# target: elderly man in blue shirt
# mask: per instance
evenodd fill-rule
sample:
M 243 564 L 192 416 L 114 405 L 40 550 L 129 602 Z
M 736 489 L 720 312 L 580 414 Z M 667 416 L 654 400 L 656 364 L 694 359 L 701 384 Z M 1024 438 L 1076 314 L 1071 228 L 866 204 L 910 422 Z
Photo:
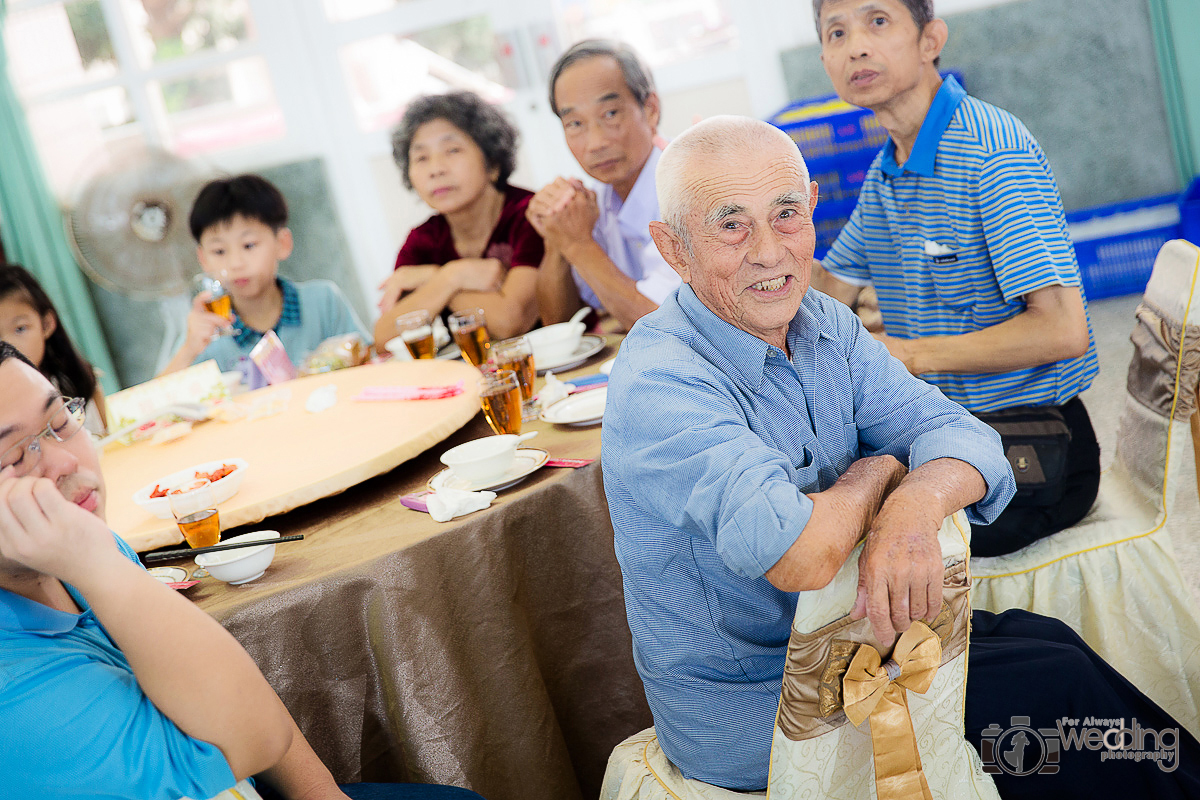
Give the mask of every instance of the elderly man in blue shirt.
M 843 305 L 808 287 L 815 239 L 811 215 L 818 193 L 794 144 L 784 133 L 756 120 L 726 117 L 701 122 L 670 145 L 660 160 L 656 176 L 663 221 L 650 224 L 655 243 L 685 284 L 630 331 L 611 375 L 601 456 L 637 663 L 662 749 L 686 776 L 737 790 L 763 789 L 796 592 L 826 587 L 861 537 L 860 584 L 853 616 L 869 618 L 880 641 L 889 642 L 915 620 L 933 620 L 941 606 L 942 562 L 936 534 L 945 517 L 964 507 L 973 524 L 992 521 L 1014 494 L 1014 479 L 995 432 L 907 370 Z M 977 747 L 982 729 L 1024 714 L 1047 726 L 1060 716 L 1105 713 L 1169 726 L 1173 721 L 1091 652 L 1064 624 L 1022 612 L 975 613 L 966 727 Z M 1105 790 L 1121 785 L 1134 794 L 1180 796 L 1180 781 L 1200 795 L 1200 784 L 1185 768 L 1169 774 L 1129 761 L 1105 770 Z M 1061 774 L 1024 779 L 1057 796 L 1075 796 L 1100 758 L 1091 752 L 1064 756 Z M 1196 756 L 1197 743 L 1183 734 L 1189 759 Z M 1069 682 L 1050 677 L 1062 669 L 1074 673 Z

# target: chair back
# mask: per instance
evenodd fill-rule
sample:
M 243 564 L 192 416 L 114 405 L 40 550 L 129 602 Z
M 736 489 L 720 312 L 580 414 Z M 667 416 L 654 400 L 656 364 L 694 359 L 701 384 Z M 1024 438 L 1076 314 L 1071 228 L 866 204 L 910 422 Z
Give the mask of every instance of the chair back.
M 877 796 L 877 778 L 900 793 L 931 791 L 934 797 L 998 798 L 990 777 L 984 774 L 977 754 L 963 735 L 969 617 L 969 526 L 962 511 L 947 519 L 939 533 L 945 567 L 942 610 L 929 627 L 917 622 L 896 642 L 878 642 L 867 619 L 851 621 L 846 610 L 853 607 L 857 591 L 859 545 L 827 588 L 800 594 L 790 640 L 772 748 L 769 798 L 824 797 L 842 800 L 871 800 Z M 894 724 L 901 705 L 903 726 Z M 863 717 L 867 717 L 855 726 L 850 717 Z M 886 774 L 876 775 L 877 764 Z
M 1147 504 L 1159 513 L 1171 510 L 1186 466 L 1192 462 L 1186 453 L 1191 432 L 1190 420 L 1195 412 L 1200 381 L 1200 299 L 1196 290 L 1200 273 L 1200 247 L 1183 240 L 1168 241 L 1159 252 L 1142 301 L 1137 310 L 1135 327 L 1131 337 L 1135 351 L 1128 370 L 1126 400 L 1118 428 L 1116 453 L 1113 469 L 1124 472 L 1129 488 L 1138 496 L 1121 499 Z

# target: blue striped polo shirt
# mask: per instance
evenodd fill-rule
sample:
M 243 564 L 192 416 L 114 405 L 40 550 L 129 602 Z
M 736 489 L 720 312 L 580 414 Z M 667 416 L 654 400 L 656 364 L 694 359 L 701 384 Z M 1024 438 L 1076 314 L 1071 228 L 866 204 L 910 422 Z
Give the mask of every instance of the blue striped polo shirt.
M 871 166 L 853 214 L 822 263 L 835 277 L 854 284 L 874 283 L 887 333 L 902 338 L 965 334 L 998 324 L 1026 310 L 1024 295 L 1052 285 L 1081 286 L 1081 278 L 1057 186 L 1043 151 L 1023 124 L 1011 114 L 966 94 L 952 76 L 946 78 L 931 104 L 908 160 L 902 167 L 896 163 L 894 143 L 889 139 Z M 1088 387 L 1099 368 L 1089 316 L 1089 348 L 1084 356 L 1011 372 L 982 374 L 928 373 L 921 376 L 939 387 L 947 396 L 976 413 L 1017 406 L 1063 404 Z

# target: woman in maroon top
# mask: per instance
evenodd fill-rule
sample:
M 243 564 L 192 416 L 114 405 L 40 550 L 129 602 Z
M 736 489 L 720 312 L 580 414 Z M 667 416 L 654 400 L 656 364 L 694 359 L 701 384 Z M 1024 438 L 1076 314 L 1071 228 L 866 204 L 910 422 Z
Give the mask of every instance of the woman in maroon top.
M 532 193 L 506 183 L 515 166 L 517 131 L 501 112 L 472 93 L 461 91 L 418 99 L 411 104 L 392 136 L 393 154 L 405 183 L 438 213 L 411 231 L 398 255 L 395 272 L 379 287 L 385 292 L 380 304 L 382 315 L 375 325 L 376 342 L 384 343 L 395 336 L 394 321 L 400 315 L 422 308 L 435 315 L 466 309 L 483 308 L 491 336 L 498 340 L 530 331 L 537 318 L 536 271 L 543 257 L 543 240 L 526 220 L 525 211 Z

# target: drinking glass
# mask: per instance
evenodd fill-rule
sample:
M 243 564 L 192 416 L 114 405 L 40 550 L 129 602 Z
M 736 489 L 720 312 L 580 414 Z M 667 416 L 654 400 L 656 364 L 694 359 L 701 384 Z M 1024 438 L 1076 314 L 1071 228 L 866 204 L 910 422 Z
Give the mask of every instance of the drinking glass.
M 522 425 L 522 402 L 520 385 L 516 373 L 511 370 L 497 370 L 484 373 L 480 381 L 481 406 L 488 424 L 496 434 L 520 434 Z
M 490 344 L 490 338 L 483 309 L 473 309 L 456 312 L 449 317 L 449 329 L 460 349 L 465 360 L 473 366 L 479 367 L 487 361 Z
M 534 395 L 536 371 L 532 347 L 527 338 L 522 336 L 493 343 L 491 347 L 491 361 L 498 370 L 511 370 L 516 374 L 520 385 L 522 401 L 522 419 L 531 420 L 537 417 Z
M 197 293 L 205 291 L 209 292 L 211 296 L 204 304 L 207 310 L 224 318 L 230 323 L 219 331 L 217 335 L 228 335 L 233 332 L 232 325 L 234 318 L 232 303 L 232 297 L 221 277 L 215 277 L 202 272 L 194 280 L 194 285 Z
M 173 488 L 167 494 L 169 506 L 180 530 L 190 547 L 197 548 L 216 545 L 220 539 L 220 521 L 212 487 L 208 479 L 195 479 Z M 193 577 L 205 577 L 208 572 L 202 568 L 193 573 Z
M 436 351 L 431 314 L 426 310 L 419 310 L 399 316 L 395 322 L 397 332 L 414 359 L 433 359 Z

